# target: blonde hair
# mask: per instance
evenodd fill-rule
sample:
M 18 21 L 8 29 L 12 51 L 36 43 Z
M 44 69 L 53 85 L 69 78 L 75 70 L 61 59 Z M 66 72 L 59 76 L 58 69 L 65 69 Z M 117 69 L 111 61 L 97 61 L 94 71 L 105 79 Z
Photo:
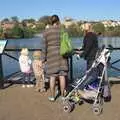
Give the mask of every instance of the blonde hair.
M 34 52 L 33 53 L 33 57 L 36 58 L 40 58 L 41 56 L 41 51 L 36 51 Z
M 26 55 L 27 56 L 29 52 L 27 48 L 22 48 L 21 53 L 20 51 L 21 55 Z

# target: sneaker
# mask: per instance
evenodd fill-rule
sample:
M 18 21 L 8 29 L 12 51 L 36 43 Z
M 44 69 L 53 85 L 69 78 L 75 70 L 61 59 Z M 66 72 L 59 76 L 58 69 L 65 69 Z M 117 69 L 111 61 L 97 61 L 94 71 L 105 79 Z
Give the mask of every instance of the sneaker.
M 41 90 L 36 88 L 35 91 L 35 92 L 39 92 Z
M 60 95 L 60 100 L 64 101 L 65 99 L 65 97 L 61 96 Z
M 55 100 L 55 98 L 50 96 L 48 98 L 49 101 L 54 102 Z
M 27 88 L 30 88 L 30 85 L 26 85 Z
M 46 90 L 47 89 L 44 88 L 40 89 L 40 92 L 46 92 Z
M 23 83 L 22 88 L 25 88 L 25 85 Z

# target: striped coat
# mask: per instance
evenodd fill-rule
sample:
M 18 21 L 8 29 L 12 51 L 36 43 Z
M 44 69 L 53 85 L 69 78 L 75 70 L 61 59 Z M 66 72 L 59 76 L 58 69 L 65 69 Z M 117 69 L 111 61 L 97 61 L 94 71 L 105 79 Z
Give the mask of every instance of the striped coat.
M 60 54 L 60 26 L 53 26 L 48 29 L 46 29 L 43 35 L 45 39 L 46 52 L 47 66 L 47 71 L 46 71 L 48 75 L 51 75 L 60 72 L 58 71 L 62 71 L 66 72 L 67 75 L 68 67 L 67 59 L 63 58 Z

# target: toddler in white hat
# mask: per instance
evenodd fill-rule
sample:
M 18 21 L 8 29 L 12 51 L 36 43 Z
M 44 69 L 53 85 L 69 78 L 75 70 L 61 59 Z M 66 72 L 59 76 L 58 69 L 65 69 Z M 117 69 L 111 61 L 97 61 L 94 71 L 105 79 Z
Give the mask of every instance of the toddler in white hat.
M 23 83 L 22 87 L 25 87 L 25 83 L 27 80 L 28 85 L 27 83 L 27 87 L 30 87 L 29 83 L 30 85 L 30 75 L 32 71 L 31 70 L 31 62 L 32 64 L 31 60 L 28 55 L 29 53 L 28 49 L 26 48 L 22 48 L 21 52 L 20 53 L 19 61 L 20 67 L 21 72 L 24 74 Z

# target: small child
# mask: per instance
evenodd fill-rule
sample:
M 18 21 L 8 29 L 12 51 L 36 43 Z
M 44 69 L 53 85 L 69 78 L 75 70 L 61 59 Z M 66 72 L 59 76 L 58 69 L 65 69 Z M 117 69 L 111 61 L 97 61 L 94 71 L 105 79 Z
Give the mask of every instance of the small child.
M 20 53 L 19 62 L 21 71 L 24 75 L 22 88 L 23 87 L 25 87 L 25 82 L 26 80 L 28 84 L 27 87 L 33 87 L 29 85 L 30 81 L 31 67 L 31 62 L 32 64 L 31 60 L 28 55 L 29 53 L 28 49 L 26 48 L 22 48 L 21 52 Z
M 41 56 L 41 51 L 35 51 L 33 54 L 33 60 L 32 64 L 33 70 L 36 80 L 36 87 L 35 85 L 36 91 L 41 92 L 45 92 L 46 91 L 45 87 L 44 74 L 44 69 L 43 68 L 44 66 L 41 59 L 40 60 Z

